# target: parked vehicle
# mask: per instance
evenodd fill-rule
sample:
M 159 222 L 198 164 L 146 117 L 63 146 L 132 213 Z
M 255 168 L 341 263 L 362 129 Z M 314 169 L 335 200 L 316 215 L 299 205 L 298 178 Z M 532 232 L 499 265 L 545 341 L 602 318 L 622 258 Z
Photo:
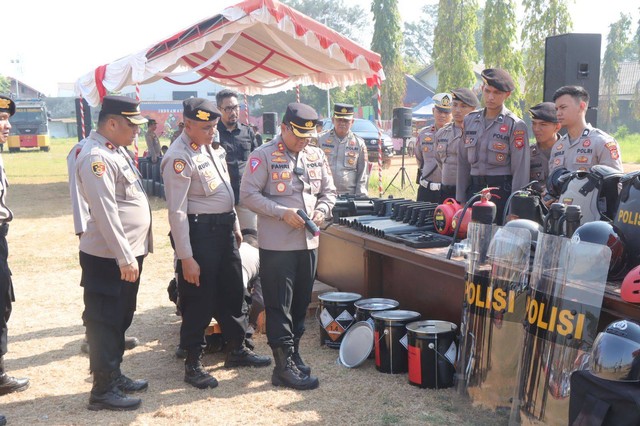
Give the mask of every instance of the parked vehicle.
M 38 148 L 43 151 L 49 151 L 50 147 L 50 139 L 48 123 L 49 119 L 44 101 L 40 99 L 27 99 L 23 100 L 16 100 L 16 111 L 11 120 L 11 129 L 7 144 L 10 152 L 18 152 L 22 148 Z

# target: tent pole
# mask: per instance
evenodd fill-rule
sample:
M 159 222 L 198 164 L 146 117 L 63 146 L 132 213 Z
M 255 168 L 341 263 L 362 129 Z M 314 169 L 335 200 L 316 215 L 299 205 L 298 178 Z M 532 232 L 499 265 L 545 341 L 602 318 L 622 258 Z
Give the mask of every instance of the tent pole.
M 296 102 L 299 103 L 300 103 L 300 89 L 299 85 L 296 85 Z
M 378 141 L 378 187 L 379 197 L 382 198 L 383 193 L 382 174 L 383 154 L 382 149 L 383 145 L 382 140 L 382 134 L 381 101 L 381 92 L 380 85 L 378 84 L 376 85 L 377 91 L 377 113 Z
M 139 158 L 138 139 L 138 135 L 140 134 L 136 134 L 133 144 L 134 148 L 134 164 L 136 168 L 139 168 Z M 139 104 L 141 98 L 140 93 L 140 86 L 137 82 L 135 86 L 136 92 L 136 100 Z
M 80 109 L 81 129 L 81 135 L 82 139 L 86 139 L 85 125 L 85 121 L 84 104 L 82 95 L 80 95 Z
M 248 98 L 246 93 L 244 93 L 244 99 L 246 118 L 246 122 L 245 124 L 249 125 L 249 115 L 248 102 Z

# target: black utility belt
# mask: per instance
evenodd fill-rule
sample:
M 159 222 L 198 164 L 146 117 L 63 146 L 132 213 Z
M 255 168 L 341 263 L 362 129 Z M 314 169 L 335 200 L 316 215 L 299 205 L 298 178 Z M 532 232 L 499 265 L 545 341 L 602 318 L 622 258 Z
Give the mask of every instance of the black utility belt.
M 233 225 L 235 222 L 236 216 L 235 212 L 231 212 L 215 214 L 188 214 L 188 218 L 190 223 L 198 223 L 214 225 Z
M 8 222 L 4 222 L 0 224 L 0 237 L 6 237 L 8 234 L 9 227 L 9 223 Z
M 441 191 L 448 192 L 455 191 L 456 189 L 456 185 L 448 185 L 442 184 L 441 187 Z
M 477 176 L 471 175 L 471 181 L 474 185 L 489 186 L 500 186 L 505 183 L 511 183 L 512 179 L 511 175 L 486 176 Z

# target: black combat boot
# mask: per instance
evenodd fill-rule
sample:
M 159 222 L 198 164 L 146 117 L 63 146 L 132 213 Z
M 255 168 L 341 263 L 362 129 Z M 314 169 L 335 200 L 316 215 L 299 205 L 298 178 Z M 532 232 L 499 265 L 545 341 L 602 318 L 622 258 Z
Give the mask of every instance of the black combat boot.
M 7 423 L 6 417 L 5 416 L 0 414 L 0 426 L 5 426 Z
M 133 393 L 142 391 L 146 391 L 148 387 L 148 381 L 140 379 L 141 380 L 135 380 L 131 379 L 123 374 L 118 370 L 119 376 L 115 380 L 116 385 L 122 392 L 127 393 Z
M 299 347 L 300 339 L 294 339 L 294 342 L 292 358 L 297 368 L 304 374 L 308 376 L 311 374 L 311 367 L 305 364 L 300 355 L 299 351 Z
M 292 358 L 293 348 L 289 347 L 276 347 L 272 349 L 276 365 L 272 375 L 272 384 L 275 386 L 281 386 L 301 390 L 308 390 L 317 388 L 319 384 L 317 377 L 305 375 L 298 369 Z
M 123 392 L 117 385 L 116 379 L 122 374 L 117 370 L 111 372 L 93 372 L 93 386 L 90 395 L 88 409 L 94 411 L 102 410 L 125 411 L 137 409 L 141 403 L 141 399 L 127 396 Z
M 271 359 L 267 356 L 261 356 L 256 354 L 251 350 L 245 346 L 243 340 L 241 343 L 233 342 L 230 343 L 230 348 L 227 354 L 225 362 L 225 368 L 230 368 L 242 366 L 264 367 L 271 365 Z
M 29 379 L 25 378 L 16 378 L 9 376 L 5 373 L 5 369 L 3 357 L 0 357 L 0 395 L 8 394 L 14 392 L 22 391 L 27 389 L 29 385 Z
M 125 337 L 125 350 L 129 350 L 134 348 L 138 346 L 139 344 L 139 340 L 135 337 Z M 85 336 L 81 345 L 81 352 L 86 353 L 84 354 L 89 354 L 90 349 L 89 344 Z
M 184 381 L 199 389 L 214 388 L 218 386 L 218 381 L 212 376 L 204 370 L 201 362 L 202 352 L 202 348 L 192 348 L 187 351 L 185 363 L 185 374 Z

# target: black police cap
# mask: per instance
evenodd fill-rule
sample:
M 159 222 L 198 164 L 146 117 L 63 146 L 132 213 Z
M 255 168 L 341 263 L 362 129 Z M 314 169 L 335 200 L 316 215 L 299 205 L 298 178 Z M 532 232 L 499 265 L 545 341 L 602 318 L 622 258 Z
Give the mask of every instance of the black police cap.
M 141 115 L 140 110 L 139 103 L 137 100 L 124 96 L 109 95 L 104 97 L 101 112 L 104 114 L 120 115 L 126 118 L 132 123 L 138 125 L 143 124 L 149 121 Z
M 316 127 L 315 128 L 318 119 L 318 115 L 314 109 L 308 105 L 300 103 L 289 103 L 282 122 L 291 126 L 293 133 L 297 136 L 302 138 L 315 137 L 317 136 Z
M 15 103 L 11 98 L 1 95 L 0 96 L 0 112 L 8 113 L 10 115 L 8 116 L 13 116 L 15 112 Z
M 467 88 L 456 89 L 451 91 L 453 98 L 453 100 L 457 100 L 462 102 L 469 106 L 476 108 L 479 104 L 479 100 L 473 91 Z
M 497 68 L 484 69 L 481 75 L 484 82 L 489 85 L 501 91 L 506 92 L 510 92 L 515 89 L 515 85 L 513 80 L 509 73 L 503 69 Z
M 190 98 L 183 101 L 184 113 L 183 112 L 184 117 L 195 121 L 208 122 L 213 121 L 221 116 L 221 114 L 214 102 L 203 98 Z
M 559 123 L 556 114 L 555 103 L 551 102 L 542 102 L 529 109 L 532 118 L 542 120 L 548 122 L 555 123 Z
M 351 118 L 354 114 L 354 106 L 349 104 L 340 103 L 336 103 L 335 105 L 334 103 L 334 114 L 333 116 L 337 118 Z

